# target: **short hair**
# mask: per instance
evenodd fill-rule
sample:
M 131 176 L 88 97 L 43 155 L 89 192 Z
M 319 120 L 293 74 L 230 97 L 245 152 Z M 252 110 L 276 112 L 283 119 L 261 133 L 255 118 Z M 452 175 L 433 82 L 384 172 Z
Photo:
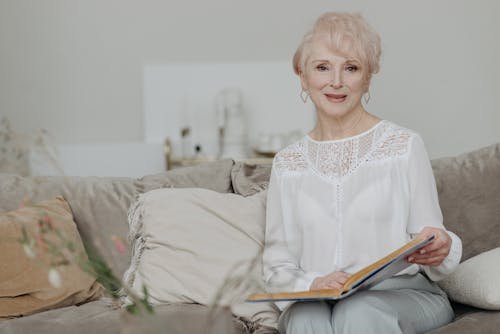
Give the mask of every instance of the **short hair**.
M 381 43 L 379 35 L 359 13 L 353 13 L 328 12 L 321 15 L 314 24 L 312 30 L 305 34 L 293 57 L 293 69 L 298 76 L 304 68 L 307 60 L 311 45 L 314 39 L 321 36 L 329 37 L 330 42 L 333 50 L 345 53 L 357 55 L 362 64 L 368 67 L 368 79 L 374 74 L 378 72 L 380 67 Z

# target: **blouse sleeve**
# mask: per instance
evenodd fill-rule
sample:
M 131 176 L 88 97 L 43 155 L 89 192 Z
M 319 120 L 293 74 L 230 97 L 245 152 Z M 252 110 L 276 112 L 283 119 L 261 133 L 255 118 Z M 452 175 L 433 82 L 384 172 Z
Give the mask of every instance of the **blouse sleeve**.
M 265 245 L 263 255 L 263 277 L 266 287 L 269 292 L 289 291 L 298 291 L 309 290 L 310 286 L 315 278 L 322 275 L 317 272 L 305 272 L 299 265 L 298 260 L 290 251 L 288 245 L 294 242 L 292 238 L 298 236 L 289 228 L 285 230 L 285 222 L 283 218 L 282 205 L 283 198 L 282 197 L 279 177 L 276 172 L 273 165 L 267 196 L 266 220 Z M 284 303 L 278 304 L 281 309 Z
M 416 135 L 412 138 L 408 160 L 409 166 L 410 206 L 409 218 L 407 228 L 407 232 L 412 235 L 416 235 L 426 226 L 436 227 L 444 229 L 442 212 L 440 208 L 436 185 L 430 161 L 423 142 L 420 136 Z M 421 266 L 431 280 L 436 281 L 440 280 L 455 270 L 460 261 L 462 253 L 462 244 L 460 238 L 451 231 L 446 231 L 450 236 L 452 241 L 449 254 L 439 266 Z

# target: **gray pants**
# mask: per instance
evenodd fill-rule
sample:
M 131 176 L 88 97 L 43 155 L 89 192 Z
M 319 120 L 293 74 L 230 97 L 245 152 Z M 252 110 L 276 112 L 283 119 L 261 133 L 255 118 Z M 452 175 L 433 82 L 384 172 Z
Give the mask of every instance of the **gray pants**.
M 452 321 L 454 314 L 446 295 L 435 283 L 431 282 L 421 274 L 415 275 L 403 275 L 391 278 L 382 282 L 368 290 L 361 291 L 343 300 L 335 302 L 296 302 L 284 310 L 279 320 L 279 333 L 296 334 L 302 334 L 313 333 L 317 334 L 380 333 L 386 334 L 395 333 L 423 333 L 442 326 Z

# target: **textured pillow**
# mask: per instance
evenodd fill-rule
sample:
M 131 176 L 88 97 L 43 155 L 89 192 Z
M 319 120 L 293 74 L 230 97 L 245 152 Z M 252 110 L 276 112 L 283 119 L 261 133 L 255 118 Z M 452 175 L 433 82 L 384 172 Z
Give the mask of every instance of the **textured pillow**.
M 443 280 L 438 283 L 447 293 L 452 300 L 465 304 L 485 309 L 494 310 L 500 310 L 500 248 L 496 248 L 471 258 L 460 264 L 456 271 Z
M 49 271 L 51 264 L 65 260 L 50 252 L 51 245 L 64 249 L 61 245 L 61 240 L 72 243 L 75 256 L 83 256 L 82 260 L 86 260 L 86 254 L 75 224 L 68 203 L 61 197 L 51 200 L 45 201 L 9 212 L 0 214 L 0 317 L 9 317 L 26 315 L 49 309 L 87 302 L 99 298 L 102 294 L 102 288 L 91 275 L 84 272 L 78 265 L 71 261 L 67 264 L 56 267 L 61 279 L 57 285 L 57 279 L 50 284 L 49 279 Z M 35 243 L 28 243 L 32 246 L 27 247 L 27 243 L 21 243 L 26 235 Z M 42 229 L 47 231 L 41 234 Z M 40 234 L 45 238 L 39 238 Z
M 265 224 L 265 191 L 249 197 L 244 197 L 234 194 L 224 194 L 200 188 L 188 189 L 164 189 L 154 190 L 142 195 L 129 211 L 130 231 L 129 239 L 133 247 L 133 256 L 131 266 L 124 276 L 124 281 L 139 293 L 142 289 L 143 285 L 147 287 L 153 303 L 197 303 L 207 305 L 212 304 L 217 297 L 217 293 L 222 291 L 218 304 L 231 305 L 233 313 L 256 325 L 275 327 L 278 315 L 275 307 L 270 303 L 245 303 L 244 300 L 251 292 L 262 291 L 260 251 L 263 247 Z M 236 287 L 228 282 L 228 278 L 246 278 L 244 286 Z M 252 259 L 257 259 L 256 265 L 249 269 Z
M 198 165 L 180 168 L 152 175 L 148 175 L 143 177 L 138 180 L 137 185 L 141 194 L 155 189 L 172 187 L 177 188 L 201 188 L 210 189 L 222 193 L 233 192 L 231 181 L 231 173 L 234 163 L 232 159 L 225 159 L 203 163 Z
M 249 196 L 268 188 L 269 180 L 272 164 L 249 164 L 241 162 L 236 162 L 231 171 L 231 177 L 234 193 L 236 193 L 245 196 Z

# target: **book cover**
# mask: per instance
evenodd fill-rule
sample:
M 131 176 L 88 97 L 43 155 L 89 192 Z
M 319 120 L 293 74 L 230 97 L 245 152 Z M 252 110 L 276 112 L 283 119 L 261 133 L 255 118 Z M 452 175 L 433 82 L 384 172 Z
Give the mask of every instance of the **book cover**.
M 360 289 L 367 289 L 385 279 L 393 276 L 411 265 L 413 265 L 405 260 L 409 255 L 428 245 L 434 238 L 434 234 L 426 238 L 415 238 L 400 248 L 394 251 L 377 261 L 352 274 L 341 289 L 328 289 L 291 292 L 265 293 L 259 293 L 250 295 L 247 299 L 248 302 L 288 301 L 303 301 L 326 300 L 339 300 L 347 297 L 353 294 Z

